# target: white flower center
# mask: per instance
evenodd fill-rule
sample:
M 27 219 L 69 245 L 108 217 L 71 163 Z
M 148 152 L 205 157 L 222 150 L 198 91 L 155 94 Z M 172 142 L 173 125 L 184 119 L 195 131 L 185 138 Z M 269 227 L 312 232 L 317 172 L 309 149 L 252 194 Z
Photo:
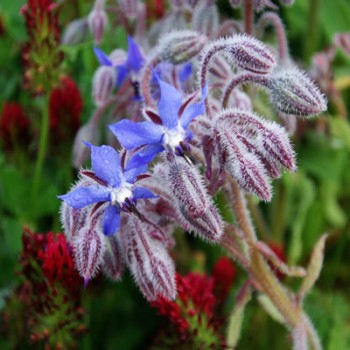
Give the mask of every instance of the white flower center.
M 180 142 L 184 140 L 185 135 L 185 131 L 179 124 L 177 128 L 170 129 L 172 130 L 166 129 L 164 130 L 163 143 L 164 147 L 168 149 L 168 150 L 175 151 L 175 148 L 179 146 Z
M 123 185 L 118 188 L 112 188 L 111 191 L 110 196 L 110 200 L 112 205 L 118 204 L 121 207 L 127 198 L 131 198 L 133 196 L 132 189 L 132 184 L 128 183 L 124 183 Z

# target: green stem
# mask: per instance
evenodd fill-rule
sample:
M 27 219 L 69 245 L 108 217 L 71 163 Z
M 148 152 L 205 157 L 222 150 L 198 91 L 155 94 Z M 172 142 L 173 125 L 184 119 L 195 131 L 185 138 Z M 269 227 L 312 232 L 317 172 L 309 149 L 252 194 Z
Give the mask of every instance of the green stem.
M 35 166 L 33 183 L 32 188 L 32 202 L 34 206 L 36 197 L 38 193 L 39 188 L 41 179 L 43 166 L 46 156 L 49 131 L 49 97 L 48 99 L 49 94 L 46 94 L 43 99 L 42 117 L 41 122 L 40 133 L 39 148 Z
M 307 33 L 305 42 L 304 53 L 304 58 L 308 61 L 315 50 L 317 37 L 317 33 L 319 30 L 318 25 L 318 21 L 320 6 L 320 1 L 318 0 L 310 0 L 309 11 L 309 19 L 307 22 L 307 28 L 306 33 Z

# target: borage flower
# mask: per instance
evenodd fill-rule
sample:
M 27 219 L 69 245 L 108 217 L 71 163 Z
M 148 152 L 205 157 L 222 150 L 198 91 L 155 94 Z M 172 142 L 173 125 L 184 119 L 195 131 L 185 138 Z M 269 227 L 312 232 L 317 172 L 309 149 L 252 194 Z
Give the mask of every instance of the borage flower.
M 152 109 L 146 108 L 144 111 L 151 121 L 148 121 L 136 123 L 125 119 L 115 124 L 108 126 L 115 135 L 124 148 L 128 150 L 134 149 L 143 146 L 147 146 L 138 152 L 138 163 L 145 164 L 149 162 L 159 153 L 165 150 L 170 153 L 174 153 L 183 156 L 188 162 L 188 142 L 192 136 L 188 128 L 191 121 L 198 116 L 204 114 L 205 110 L 204 100 L 207 95 L 207 85 L 202 91 L 201 101 L 196 103 L 191 103 L 197 94 L 191 94 L 187 99 L 183 100 L 181 93 L 172 86 L 161 80 L 155 72 L 154 75 L 159 85 L 161 95 L 158 104 L 158 113 Z
M 144 58 L 137 43 L 131 38 L 133 37 L 128 36 L 128 51 L 127 56 L 124 62 L 120 64 L 120 57 L 112 54 L 108 56 L 108 55 L 98 48 L 94 48 L 94 51 L 99 62 L 102 66 L 116 67 L 118 72 L 116 86 L 120 87 L 128 75 L 130 75 L 132 81 L 134 80 L 136 75 L 138 74 L 144 63 Z
M 91 150 L 92 171 L 87 171 L 81 170 L 80 175 L 86 176 L 95 181 L 96 185 L 78 186 L 68 193 L 57 197 L 75 209 L 79 209 L 94 203 L 110 202 L 105 211 L 103 221 L 103 231 L 105 235 L 112 235 L 119 230 L 120 224 L 120 211 L 138 214 L 136 207 L 137 200 L 143 198 L 152 198 L 157 197 L 147 189 L 142 187 L 135 187 L 134 184 L 139 178 L 139 176 L 147 171 L 147 166 L 138 164 L 132 157 L 125 168 L 124 163 L 124 157 L 121 158 L 119 154 L 116 150 L 109 146 L 104 145 L 100 147 L 85 143 Z

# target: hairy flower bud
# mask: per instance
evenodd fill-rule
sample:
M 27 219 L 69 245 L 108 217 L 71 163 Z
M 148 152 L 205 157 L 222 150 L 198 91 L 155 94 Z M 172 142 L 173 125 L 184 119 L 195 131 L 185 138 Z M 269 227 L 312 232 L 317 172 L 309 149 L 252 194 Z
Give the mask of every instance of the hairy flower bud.
M 266 74 L 270 72 L 272 68 L 276 66 L 276 58 L 267 48 L 263 43 L 259 41 L 254 38 L 244 34 L 245 35 L 236 35 L 231 38 L 225 39 L 227 42 L 227 50 L 228 56 L 239 68 L 256 73 L 261 74 Z
M 250 98 L 247 94 L 242 91 L 238 89 L 234 89 L 230 95 L 228 106 L 236 108 L 243 110 L 248 110 L 248 111 L 252 110 L 252 102 Z
M 296 68 L 276 71 L 271 76 L 268 85 L 272 105 L 279 111 L 287 114 L 291 114 L 301 116 L 310 116 L 318 114 L 325 111 L 327 108 L 327 103 L 324 97 L 320 92 L 317 86 L 307 77 L 305 73 Z
M 93 90 L 92 94 L 93 94 L 94 103 L 99 107 L 105 104 L 108 100 L 113 90 L 116 83 L 116 68 L 109 66 L 100 66 L 95 73 L 93 79 Z
M 104 274 L 113 281 L 118 281 L 121 279 L 124 269 L 124 259 L 120 240 L 119 235 L 115 235 L 111 236 L 106 236 L 106 248 L 103 259 L 103 265 L 102 269 Z
M 219 27 L 219 16 L 217 8 L 215 5 L 208 6 L 204 4 L 194 11 L 192 21 L 192 25 L 193 29 L 199 32 L 204 34 L 208 37 L 213 36 L 217 31 Z
M 79 235 L 74 239 L 73 244 L 75 263 L 80 275 L 84 278 L 84 283 L 86 287 L 88 281 L 96 275 L 103 260 L 105 249 L 105 242 L 106 238 L 103 234 L 101 230 L 96 229 L 96 226 L 92 227 L 90 225 L 84 227 L 80 230 Z
M 218 242 L 221 238 L 223 234 L 223 227 L 224 227 L 222 219 L 215 206 L 212 203 L 207 209 L 200 217 L 196 218 L 192 217 L 182 206 L 182 213 L 187 222 L 190 224 L 190 230 L 192 230 L 198 235 L 204 239 L 214 242 Z
M 200 217 L 206 210 L 209 206 L 211 202 L 210 198 L 204 185 L 203 179 L 197 167 L 187 164 L 183 159 L 177 159 L 174 161 L 170 162 L 167 177 L 168 185 L 175 197 L 179 202 L 180 206 L 183 206 L 190 217 L 196 218 Z
M 137 16 L 138 1 L 134 0 L 118 0 L 119 5 L 122 11 L 131 19 L 135 19 Z
M 236 9 L 234 8 L 239 8 L 241 5 L 241 0 L 230 0 L 230 2 L 229 0 L 230 4 L 232 7 L 232 8 Z
M 67 45 L 76 45 L 84 41 L 87 35 L 88 31 L 88 23 L 86 18 L 82 18 L 80 19 L 76 19 L 69 23 L 64 32 L 62 39 L 62 44 Z
M 175 268 L 172 260 L 162 242 L 154 238 L 153 227 L 135 217 L 130 217 L 122 232 L 124 245 L 126 245 L 124 249 L 127 262 L 136 282 L 147 300 L 152 301 L 161 295 L 168 299 L 174 299 L 176 294 L 175 275 Z
M 105 11 L 103 1 L 99 0 L 97 0 L 96 3 L 95 7 L 93 9 L 90 13 L 87 20 L 90 31 L 97 45 L 100 44 L 101 41 L 106 28 L 108 19 L 107 20 L 107 15 Z
M 161 60 L 168 61 L 174 64 L 180 64 L 185 62 L 191 59 L 197 55 L 202 49 L 207 42 L 207 38 L 203 35 L 193 31 L 187 30 L 177 30 L 169 33 L 162 37 L 159 43 L 159 53 Z

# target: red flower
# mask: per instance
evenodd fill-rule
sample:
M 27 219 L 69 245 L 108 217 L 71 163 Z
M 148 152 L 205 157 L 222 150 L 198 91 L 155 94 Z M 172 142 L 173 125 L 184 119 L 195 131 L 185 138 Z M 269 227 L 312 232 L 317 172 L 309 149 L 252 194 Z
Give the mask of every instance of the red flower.
M 224 301 L 226 298 L 233 283 L 235 277 L 236 271 L 234 266 L 232 262 L 229 258 L 225 257 L 221 257 L 216 263 L 213 268 L 212 272 L 212 276 L 214 280 L 214 290 L 215 294 L 220 301 Z
M 0 134 L 3 145 L 6 150 L 13 150 L 16 145 L 28 145 L 30 138 L 29 131 L 30 121 L 25 115 L 22 108 L 19 104 L 15 103 L 5 102 L 2 110 L 0 122 Z
M 61 86 L 54 88 L 51 93 L 49 104 L 50 128 L 54 131 L 53 136 L 59 140 L 64 140 L 75 135 L 79 127 L 82 108 L 83 103 L 80 92 L 74 81 L 67 77 L 63 77 L 61 80 Z

